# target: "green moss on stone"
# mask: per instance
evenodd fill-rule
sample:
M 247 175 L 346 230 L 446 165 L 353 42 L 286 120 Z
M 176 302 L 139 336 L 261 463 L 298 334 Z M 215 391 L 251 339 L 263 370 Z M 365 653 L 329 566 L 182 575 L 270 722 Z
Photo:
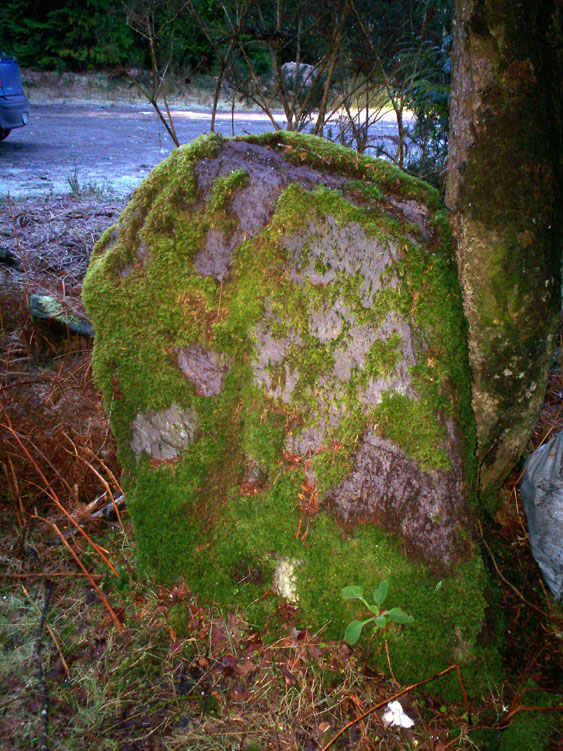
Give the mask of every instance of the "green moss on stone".
M 391 394 L 385 393 L 381 403 L 375 410 L 377 418 L 377 428 L 381 434 L 403 448 L 406 454 L 415 459 L 423 470 L 436 469 L 450 470 L 450 461 L 446 450 L 439 448 L 445 438 L 446 433 L 445 428 L 436 421 L 434 411 L 431 406 L 420 400 L 408 398 L 404 395 L 396 393 Z
M 440 447 L 445 435 L 437 414 L 453 416 L 463 430 L 467 478 L 473 477 L 473 437 L 464 346 L 465 331 L 455 276 L 436 191 L 387 164 L 301 134 L 277 134 L 246 139 L 273 148 L 295 147 L 288 157 L 320 168 L 338 171 L 351 177 L 350 194 L 361 191 L 365 201 L 354 202 L 343 192 L 321 187 L 310 191 L 292 184 L 279 197 L 269 226 L 236 248 L 231 274 L 223 283 L 194 273 L 193 258 L 211 227 L 229 233 L 235 228 L 227 208 L 232 195 L 246 186 L 248 177 L 242 170 L 217 179 L 208 196 L 200 196 L 194 169 L 199 159 L 217 157 L 223 142 L 219 137 L 204 138 L 174 151 L 135 193 L 115 230 L 106 231 L 95 251 L 84 285 L 84 299 L 97 333 L 93 365 L 96 382 L 103 391 L 127 477 L 126 490 L 134 523 L 141 567 L 160 581 L 171 583 L 181 575 L 208 600 L 239 604 L 249 619 L 264 624 L 278 607 L 271 580 L 281 557 L 294 561 L 301 616 L 313 629 L 328 624 L 328 634 L 338 637 L 354 614 L 339 595 L 342 587 L 352 583 L 374 589 L 384 578 L 390 582 L 390 602 L 412 613 L 416 622 L 410 629 L 393 628 L 388 636 L 395 671 L 400 680 L 421 678 L 445 666 L 455 653 L 468 665 L 476 664 L 476 643 L 485 608 L 482 565 L 477 557 L 440 584 L 424 564 L 405 560 L 400 541 L 370 525 L 346 533 L 323 508 L 324 495 L 350 472 L 351 456 L 368 427 L 393 440 L 425 470 L 447 470 L 447 458 Z M 372 345 L 364 361 L 336 391 L 343 418 L 334 429 L 314 390 L 320 379 L 331 375 L 338 352 L 351 337 L 351 324 L 343 317 L 340 331 L 322 342 L 310 333 L 310 314 L 330 311 L 339 299 L 358 325 L 377 329 L 389 315 L 407 319 L 420 337 L 420 355 L 411 372 L 414 395 L 384 394 L 380 405 L 361 404 L 360 393 L 370 380 L 393 374 L 401 354 L 401 337 L 395 334 Z M 375 293 L 371 307 L 362 304 L 361 279 L 337 271 L 333 280 L 325 285 L 290 278 L 286 272 L 291 253 L 285 238 L 303 237 L 300 274 L 304 275 L 308 264 L 320 275 L 331 270 L 328 256 L 319 252 L 312 261 L 315 238 L 308 231 L 312 220 L 324 221 L 329 215 L 339 227 L 352 223 L 367 236 L 391 243 L 397 254 L 394 284 Z M 198 413 L 197 440 L 172 462 L 158 464 L 131 451 L 131 427 L 139 411 L 168 409 L 172 403 Z M 218 396 L 202 397 L 177 366 L 176 349 L 198 343 L 228 358 L 231 366 Z M 289 368 L 296 372 L 295 386 L 284 402 L 254 382 L 250 361 L 256 350 L 257 327 L 269 310 L 272 337 L 288 341 L 284 358 L 264 369 L 273 384 L 287 388 Z M 325 424 L 324 444 L 310 460 L 318 485 L 319 514 L 304 515 L 298 498 L 307 484 L 305 461 L 283 455 L 286 436 L 299 439 L 304 427 Z M 427 248 L 415 244 L 411 226 L 402 226 L 382 210 L 382 200 L 388 193 L 427 203 L 436 237 Z
M 228 234 L 233 227 L 233 217 L 228 213 L 229 204 L 233 191 L 244 188 L 248 183 L 248 174 L 243 170 L 239 169 L 231 172 L 230 174 L 216 179 L 214 183 L 206 205 L 206 213 L 210 227 L 216 229 L 221 229 Z
M 253 136 L 245 136 L 246 141 L 275 148 L 292 147 L 286 151 L 286 157 L 296 164 L 307 164 L 321 171 L 335 172 L 349 176 L 353 179 L 367 182 L 377 186 L 379 191 L 398 193 L 404 198 L 425 202 L 431 209 L 438 210 L 441 204 L 438 191 L 422 181 L 412 177 L 394 167 L 390 162 L 362 155 L 350 149 L 330 142 L 324 139 L 306 134 L 283 131 L 277 131 Z

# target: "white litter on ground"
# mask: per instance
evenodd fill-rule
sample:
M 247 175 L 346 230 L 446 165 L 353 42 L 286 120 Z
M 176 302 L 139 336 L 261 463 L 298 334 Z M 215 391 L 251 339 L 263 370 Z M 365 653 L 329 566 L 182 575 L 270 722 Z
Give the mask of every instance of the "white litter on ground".
M 402 706 L 398 701 L 389 702 L 383 716 L 383 722 L 387 727 L 396 726 L 394 727 L 410 728 L 414 726 L 414 721 L 404 713 Z

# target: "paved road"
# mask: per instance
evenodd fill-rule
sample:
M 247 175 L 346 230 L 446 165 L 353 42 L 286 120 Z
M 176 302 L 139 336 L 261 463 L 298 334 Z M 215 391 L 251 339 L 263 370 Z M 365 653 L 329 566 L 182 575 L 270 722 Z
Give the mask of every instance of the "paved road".
M 70 192 L 69 181 L 76 177 L 80 185 L 106 186 L 119 194 L 128 194 L 172 148 L 173 144 L 153 110 L 147 105 L 79 104 L 36 104 L 31 106 L 29 126 L 12 131 L 8 138 L 0 143 L 0 196 L 10 193 L 13 197 L 29 195 Z M 272 131 L 271 121 L 264 115 L 256 113 L 237 113 L 233 122 L 230 113 L 217 113 L 216 131 L 226 135 Z M 173 117 L 180 142 L 184 143 L 209 130 L 210 112 L 174 110 Z M 390 134 L 394 131 L 394 120 L 390 118 L 381 121 L 379 131 Z

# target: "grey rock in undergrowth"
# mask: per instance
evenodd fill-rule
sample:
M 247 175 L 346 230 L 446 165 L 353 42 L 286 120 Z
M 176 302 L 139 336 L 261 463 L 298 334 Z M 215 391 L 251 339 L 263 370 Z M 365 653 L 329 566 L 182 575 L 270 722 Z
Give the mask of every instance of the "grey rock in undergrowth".
M 16 254 L 9 248 L 4 247 L 0 246 L 0 263 L 16 268 L 17 270 L 22 271 L 23 269 L 21 262 Z
M 288 94 L 302 98 L 309 90 L 315 81 L 315 66 L 301 62 L 286 62 L 281 66 L 283 84 L 286 89 Z
M 527 460 L 522 480 L 521 489 L 524 508 L 527 516 L 531 551 L 542 572 L 545 580 L 554 596 L 558 600 L 563 601 L 563 432 L 543 446 Z
M 57 299 L 50 295 L 42 294 L 34 294 L 29 297 L 29 307 L 32 318 L 41 320 L 47 322 L 51 326 L 62 332 L 68 331 L 89 337 L 94 337 L 94 330 L 87 319 L 70 311 L 61 304 Z

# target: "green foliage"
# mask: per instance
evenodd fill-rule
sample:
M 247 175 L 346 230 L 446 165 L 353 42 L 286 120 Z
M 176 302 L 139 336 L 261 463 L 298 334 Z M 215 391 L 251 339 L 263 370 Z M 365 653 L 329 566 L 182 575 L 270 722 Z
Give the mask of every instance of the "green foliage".
M 383 610 L 382 606 L 387 597 L 389 589 L 388 582 L 384 579 L 373 593 L 373 604 L 369 603 L 364 597 L 363 587 L 352 585 L 342 588 L 342 599 L 347 600 L 358 599 L 372 615 L 368 618 L 363 620 L 352 620 L 348 625 L 345 632 L 344 639 L 348 644 L 353 645 L 359 640 L 364 626 L 373 623 L 372 633 L 376 633 L 378 629 L 385 629 L 389 623 L 410 624 L 414 622 L 414 618 L 406 613 L 399 607 Z
M 61 71 L 98 69 L 103 66 L 121 64 L 129 66 L 142 63 L 142 54 L 137 46 L 133 32 L 128 29 L 120 0 L 30 0 L 4 0 L 0 6 L 0 46 L 16 56 L 23 67 L 54 69 Z
M 428 41 L 407 45 L 403 55 L 411 59 L 417 54 L 419 61 L 415 74 L 410 78 L 405 91 L 405 98 L 407 105 L 416 116 L 416 120 L 409 133 L 412 143 L 410 156 L 405 166 L 408 170 L 423 177 L 438 187 L 442 182 L 442 175 L 446 162 L 448 146 L 450 91 L 450 62 L 451 34 L 445 34 L 438 45 Z

